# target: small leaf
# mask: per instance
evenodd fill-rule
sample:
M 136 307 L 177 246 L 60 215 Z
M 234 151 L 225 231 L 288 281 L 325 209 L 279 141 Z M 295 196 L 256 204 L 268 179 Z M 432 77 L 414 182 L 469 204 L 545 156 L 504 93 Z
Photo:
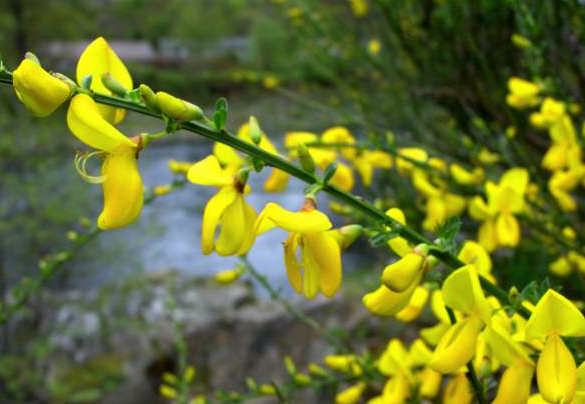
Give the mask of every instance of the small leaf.
M 214 125 L 217 130 L 223 130 L 225 126 L 225 124 L 227 120 L 227 109 L 223 108 L 219 108 L 221 109 L 216 110 L 213 115 L 213 121 Z
M 91 74 L 88 74 L 82 78 L 81 85 L 82 88 L 86 90 L 89 90 L 91 86 L 93 78 Z
M 217 111 L 221 109 L 225 109 L 227 113 L 228 109 L 228 103 L 227 101 L 223 96 L 216 101 L 215 108 Z

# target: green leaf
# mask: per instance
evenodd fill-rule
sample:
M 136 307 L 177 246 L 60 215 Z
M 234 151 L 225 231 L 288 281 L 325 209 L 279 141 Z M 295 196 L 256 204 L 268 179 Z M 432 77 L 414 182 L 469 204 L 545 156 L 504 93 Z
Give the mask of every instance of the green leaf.
M 213 115 L 213 121 L 214 125 L 217 130 L 223 130 L 225 126 L 227 119 L 227 109 L 223 108 L 219 108 L 221 109 L 216 110 Z
M 86 90 L 89 90 L 91 86 L 93 78 L 91 74 L 89 74 L 82 78 L 81 85 L 81 87 Z
M 220 110 L 221 109 L 225 109 L 227 113 L 228 109 L 228 103 L 227 101 L 223 96 L 216 101 L 215 107 L 216 111 Z
M 452 242 L 459 231 L 461 226 L 461 221 L 459 217 L 455 216 L 451 216 L 443 223 L 438 227 L 436 232 L 439 237 L 444 239 L 447 243 Z

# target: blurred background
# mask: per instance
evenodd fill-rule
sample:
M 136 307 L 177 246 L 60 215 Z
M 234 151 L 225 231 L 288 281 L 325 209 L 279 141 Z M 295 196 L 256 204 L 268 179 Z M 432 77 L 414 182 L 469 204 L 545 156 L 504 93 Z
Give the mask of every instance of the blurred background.
M 521 164 L 539 172 L 538 156 L 547 148 L 546 138 L 530 128 L 525 118 L 505 105 L 507 78 L 516 75 L 545 80 L 551 94 L 577 104 L 584 102 L 585 78 L 583 51 L 585 8 L 580 0 L 325 0 L 1 0 L 0 5 L 0 51 L 7 69 L 14 70 L 27 50 L 36 53 L 45 68 L 74 77 L 76 61 L 88 42 L 103 35 L 127 66 L 135 82 L 188 99 L 211 113 L 218 97 L 229 99 L 228 129 L 235 131 L 253 114 L 274 143 L 282 147 L 285 132 L 307 131 L 319 134 L 330 126 L 345 125 L 357 137 L 383 143 L 391 131 L 399 147 L 423 145 L 433 155 L 448 156 L 449 162 L 470 162 L 485 148 L 504 156 L 495 170 Z M 306 363 L 325 349 L 309 331 L 293 324 L 252 283 L 220 287 L 207 279 L 218 271 L 235 267 L 237 258 L 203 257 L 200 251 L 201 213 L 213 190 L 191 185 L 149 204 L 133 227 L 100 235 L 66 264 L 0 333 L 0 403 L 157 402 L 161 374 L 178 366 L 177 339 L 187 341 L 187 357 L 201 369 L 200 389 L 243 387 L 245 370 L 260 375 L 280 372 L 282 352 L 292 351 Z M 67 248 L 101 210 L 101 188 L 84 183 L 73 167 L 74 152 L 85 149 L 66 129 L 64 107 L 44 121 L 31 118 L 7 86 L 0 93 L 0 292 L 39 273 L 39 259 Z M 359 306 L 360 295 L 378 285 L 379 270 L 390 261 L 387 252 L 372 249 L 363 241 L 346 252 L 344 293 L 350 303 L 320 300 L 304 305 L 334 328 L 350 330 L 352 341 L 366 341 L 379 326 L 388 333 L 388 321 L 364 325 L 365 314 Z M 170 159 L 193 162 L 210 154 L 213 144 L 192 135 L 178 134 L 144 151 L 139 162 L 145 185 L 152 187 L 174 181 L 167 164 Z M 514 253 L 506 250 L 495 257 L 502 285 L 524 287 L 533 277 L 544 277 L 555 248 L 542 248 L 547 239 L 535 236 Z M 377 198 L 387 205 L 404 207 L 412 224 L 420 230 L 424 215 L 420 201 L 409 182 L 388 170 L 377 172 L 373 186 L 367 189 L 356 179 L 355 193 L 371 200 Z M 249 255 L 250 262 L 287 296 L 293 295 L 285 277 L 280 246 L 287 234 L 275 230 L 259 239 Z M 280 194 L 253 193 L 248 200 L 258 212 L 270 200 L 294 211 L 301 204 L 303 184 L 294 181 Z M 120 127 L 127 135 L 164 130 L 160 122 L 129 114 Z M 511 143 L 503 135 L 511 126 L 526 134 Z M 353 219 L 333 214 L 323 200 L 322 209 L 331 214 L 337 227 Z M 251 186 L 259 192 L 266 176 L 251 176 Z M 574 215 L 559 215 L 557 223 L 580 223 Z M 477 224 L 463 222 L 464 232 L 475 235 Z M 393 334 L 409 330 L 392 323 Z M 262 345 L 268 334 L 275 345 Z M 338 319 L 340 309 L 350 314 Z

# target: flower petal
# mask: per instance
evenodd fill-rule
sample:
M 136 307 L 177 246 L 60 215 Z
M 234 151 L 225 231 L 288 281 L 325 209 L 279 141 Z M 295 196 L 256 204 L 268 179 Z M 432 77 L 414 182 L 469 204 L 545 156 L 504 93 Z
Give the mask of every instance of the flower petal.
M 206 203 L 203 215 L 201 239 L 201 245 L 203 254 L 208 255 L 212 253 L 214 246 L 214 240 L 216 228 L 221 217 L 226 209 L 235 199 L 237 195 L 237 191 L 230 187 L 223 188 Z
M 303 234 L 305 233 L 322 232 L 330 229 L 332 225 L 327 216 L 323 213 L 317 210 L 294 212 L 284 209 L 275 203 L 272 202 L 267 204 L 256 222 L 254 231 L 258 235 L 263 233 L 277 226 L 287 231 Z
M 136 148 L 133 146 L 129 147 L 124 144 L 113 152 L 108 154 L 102 166 L 102 174 L 106 180 L 102 183 L 104 202 L 103 209 L 97 221 L 98 227 L 103 230 L 108 230 L 121 228 L 130 224 L 136 220 L 139 215 L 143 205 L 143 184 L 137 167 Z
M 541 339 L 554 333 L 564 336 L 575 336 L 573 337 L 585 336 L 585 318 L 575 305 L 566 298 L 550 288 L 539 301 L 526 325 L 526 340 Z
M 330 297 L 334 295 L 341 285 L 342 279 L 342 272 L 341 251 L 339 245 L 334 238 L 323 232 L 318 233 L 308 233 L 303 236 L 305 248 L 310 250 L 320 268 L 320 289 L 325 296 Z
M 244 202 L 242 194 L 236 192 L 236 196 L 233 202 L 226 207 L 220 220 L 221 224 L 220 234 L 215 243 L 214 248 L 218 255 L 223 256 L 228 256 L 236 254 L 240 249 L 243 243 L 245 237 L 246 225 L 244 208 L 243 204 Z
M 211 155 L 194 164 L 189 170 L 187 174 L 187 178 L 191 183 L 208 186 L 216 186 L 221 187 L 231 185 L 234 183 L 234 178 L 230 171 L 222 169 L 217 158 L 213 155 Z
M 284 260 L 288 278 L 290 283 L 297 293 L 302 293 L 303 289 L 303 280 L 301 274 L 300 265 L 297 259 L 298 239 L 298 235 L 294 233 L 290 233 L 283 245 L 284 249 Z
M 88 75 L 92 75 L 92 80 L 91 89 L 99 93 L 112 94 L 102 83 L 102 74 L 108 73 L 121 84 L 125 89 L 132 89 L 133 82 L 129 72 L 125 66 L 103 37 L 99 37 L 89 44 L 80 57 L 77 66 L 76 75 L 78 83 L 81 83 L 84 77 Z M 107 121 L 113 124 L 120 122 L 123 118 L 125 113 L 123 109 L 100 105 L 99 108 L 101 114 Z
M 62 81 L 54 77 L 33 61 L 28 59 L 24 59 L 13 73 L 13 87 L 16 94 L 19 99 L 32 114 L 38 117 L 45 117 L 49 115 L 64 102 L 66 101 L 71 92 L 68 86 Z
M 96 149 L 113 152 L 122 144 L 135 148 L 137 145 L 119 131 L 102 117 L 97 108 L 97 105 L 92 98 L 84 94 L 79 94 L 72 99 L 67 115 L 67 121 L 71 132 L 83 142 Z
M 537 365 L 537 381 L 540 394 L 547 401 L 551 403 L 571 403 L 575 394 L 577 385 L 577 368 L 575 362 L 571 353 L 559 335 L 553 334 L 547 338 L 544 349 L 539 358 Z

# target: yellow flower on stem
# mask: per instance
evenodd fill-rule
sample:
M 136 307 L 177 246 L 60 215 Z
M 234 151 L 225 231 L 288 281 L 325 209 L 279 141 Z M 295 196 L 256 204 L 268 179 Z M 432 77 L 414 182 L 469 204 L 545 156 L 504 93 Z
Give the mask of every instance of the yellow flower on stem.
M 585 318 L 575 305 L 563 296 L 550 288 L 539 301 L 527 323 L 525 333 L 527 340 L 536 339 L 545 339 L 545 345 L 537 363 L 537 383 L 541 396 L 547 401 L 553 403 L 570 403 L 574 398 L 577 388 L 577 368 L 571 353 L 560 336 L 573 337 L 580 337 L 585 336 Z
M 335 404 L 353 404 L 357 403 L 360 399 L 364 390 L 365 390 L 366 384 L 362 382 L 359 382 L 343 391 L 338 393 L 335 398 Z
M 333 296 L 341 286 L 342 274 L 341 250 L 344 245 L 340 242 L 341 238 L 336 234 L 336 230 L 329 231 L 332 225 L 327 216 L 316 208 L 314 199 L 306 198 L 303 208 L 298 212 L 293 212 L 286 210 L 274 203 L 268 203 L 258 218 L 254 227 L 254 233 L 258 235 L 277 227 L 290 232 L 284 244 L 284 259 L 289 281 L 297 293 L 302 293 L 311 300 L 320 291 L 327 297 Z M 300 248 L 300 261 L 297 253 Z
M 245 201 L 244 196 L 247 190 L 245 182 L 241 181 L 230 168 L 222 169 L 216 156 L 211 155 L 193 165 L 187 174 L 187 179 L 192 183 L 202 185 L 219 187 L 219 192 L 209 200 L 205 207 L 203 215 L 201 242 L 202 251 L 204 255 L 209 255 L 215 250 L 218 255 L 224 256 L 245 254 L 252 246 L 255 239 L 253 229 L 257 216 L 253 208 Z M 215 241 L 215 233 L 218 225 L 221 226 L 220 234 Z
M 108 74 L 118 82 L 126 89 L 132 89 L 133 85 L 132 77 L 123 63 L 107 42 L 103 37 L 99 37 L 89 44 L 80 57 L 77 66 L 76 73 L 77 81 L 80 85 L 86 76 L 91 75 L 92 79 L 90 89 L 96 92 L 110 95 L 111 91 L 107 89 L 102 80 L 103 74 Z M 125 109 L 102 105 L 98 105 L 99 110 L 104 119 L 110 123 L 115 124 L 121 121 L 125 115 Z
M 510 106 L 517 109 L 524 109 L 534 107 L 540 103 L 540 96 L 539 98 L 540 88 L 538 85 L 523 79 L 517 77 L 513 77 L 508 80 L 508 85 L 509 93 L 506 98 L 506 103 Z
M 464 314 L 466 318 L 453 324 L 442 337 L 434 352 L 433 357 L 429 365 L 433 369 L 442 373 L 454 373 L 472 359 L 476 351 L 476 342 L 479 334 L 486 324 L 490 324 L 491 309 L 480 285 L 476 268 L 472 265 L 467 265 L 449 274 L 442 287 L 442 293 L 445 305 Z
M 520 241 L 520 226 L 514 215 L 524 211 L 525 195 L 528 185 L 529 178 L 528 171 L 523 168 L 514 168 L 505 172 L 501 178 L 499 184 L 488 181 L 485 187 L 488 202 L 486 203 L 482 197 L 478 196 L 472 199 L 469 205 L 469 213 L 474 219 L 483 221 L 478 234 L 479 243 L 490 252 L 501 246 L 508 247 L 515 247 Z
M 39 65 L 32 60 L 28 59 L 24 59 L 13 73 L 13 87 L 16 94 L 19 99 L 32 114 L 38 117 L 45 117 L 49 115 L 70 97 L 71 90 L 67 84 L 46 71 Z
M 105 159 L 102 165 L 102 177 L 98 178 L 93 182 L 102 183 L 104 198 L 104 207 L 97 221 L 99 229 L 106 230 L 122 228 L 133 222 L 139 216 L 143 203 L 143 186 L 137 166 L 137 161 L 140 144 L 126 137 L 107 121 L 102 116 L 97 105 L 89 95 L 79 94 L 72 99 L 67 116 L 68 125 L 73 134 L 83 142 L 105 154 Z

